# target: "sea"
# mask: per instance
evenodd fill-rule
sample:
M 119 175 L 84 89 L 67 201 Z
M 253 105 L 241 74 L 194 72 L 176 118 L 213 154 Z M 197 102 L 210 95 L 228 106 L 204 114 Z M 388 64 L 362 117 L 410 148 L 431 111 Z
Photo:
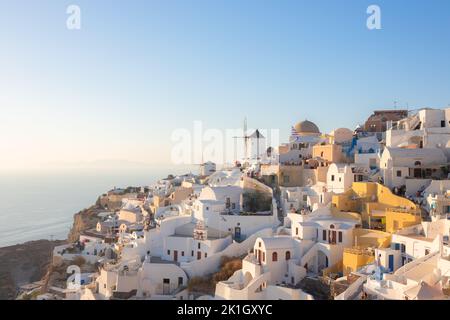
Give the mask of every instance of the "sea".
M 29 241 L 43 239 L 53 240 L 60 239 L 66 239 L 73 222 L 73 215 L 81 210 L 94 204 L 99 196 L 115 187 L 140 186 L 148 186 L 165 177 L 169 174 L 182 174 L 190 172 L 193 168 L 175 168 L 152 167 L 148 168 L 126 168 L 102 170 L 96 169 L 75 169 L 41 170 L 22 172 L 0 172 L 0 247 L 8 246 L 23 243 Z

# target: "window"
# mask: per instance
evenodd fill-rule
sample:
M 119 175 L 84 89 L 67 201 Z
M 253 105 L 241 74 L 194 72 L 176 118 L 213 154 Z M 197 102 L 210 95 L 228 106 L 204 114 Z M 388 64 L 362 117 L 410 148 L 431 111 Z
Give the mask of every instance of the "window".
M 401 177 L 401 170 L 397 170 L 396 172 L 396 176 L 399 177 Z
M 283 182 L 285 183 L 289 183 L 289 176 L 285 176 L 287 175 L 283 176 Z
M 182 251 L 181 254 L 181 256 L 184 256 L 184 251 Z
M 178 277 L 178 286 L 179 286 L 183 285 L 183 277 Z
M 164 278 L 163 281 L 164 284 L 170 284 L 170 279 L 166 278 Z
M 262 255 L 262 261 L 265 262 L 265 252 L 263 252 Z
M 323 230 L 323 239 L 325 242 L 327 238 L 326 234 L 326 230 Z
M 342 243 L 342 233 L 340 230 L 338 233 L 338 239 L 339 243 Z
M 234 203 L 232 203 L 232 209 L 234 210 L 236 208 L 236 204 Z
M 258 245 L 260 248 L 262 244 L 261 243 L 260 241 Z
M 170 255 L 171 251 L 169 250 L 167 250 L 167 255 Z
M 206 259 L 207 257 L 207 253 L 205 251 L 204 256 Z
M 425 248 L 425 255 L 428 255 L 430 253 L 430 249 L 429 248 Z
M 401 244 L 401 252 L 404 253 L 405 253 L 406 249 L 406 248 L 405 244 Z
M 285 259 L 288 260 L 290 260 L 291 256 L 291 255 L 290 251 L 286 251 L 285 255 Z
M 307 202 L 307 195 L 303 195 L 303 202 Z
M 335 180 L 335 176 L 333 175 L 331 175 L 331 181 L 334 181 Z
M 296 228 L 296 230 L 295 234 L 298 235 L 299 231 L 297 226 Z
M 194 250 L 191 251 L 191 256 L 194 256 Z
M 341 177 L 339 177 L 339 182 L 341 182 Z
M 415 161 L 414 165 L 417 166 L 421 166 L 421 162 L 419 161 Z
M 277 261 L 277 252 L 273 252 L 272 255 L 272 261 L 275 262 Z
M 441 120 L 441 127 L 445 127 L 445 120 Z
M 202 244 L 198 243 L 198 249 L 202 248 L 201 247 L 201 245 Z

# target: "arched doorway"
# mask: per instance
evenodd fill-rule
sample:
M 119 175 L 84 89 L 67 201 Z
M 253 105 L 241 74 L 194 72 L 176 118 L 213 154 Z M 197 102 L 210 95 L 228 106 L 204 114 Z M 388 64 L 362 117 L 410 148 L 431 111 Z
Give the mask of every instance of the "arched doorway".
M 319 273 L 324 269 L 328 267 L 329 265 L 328 257 L 327 256 L 323 251 L 319 250 L 317 254 L 317 261 L 318 273 Z
M 245 287 L 253 280 L 253 276 L 249 273 L 251 272 L 246 272 L 244 276 L 244 287 Z

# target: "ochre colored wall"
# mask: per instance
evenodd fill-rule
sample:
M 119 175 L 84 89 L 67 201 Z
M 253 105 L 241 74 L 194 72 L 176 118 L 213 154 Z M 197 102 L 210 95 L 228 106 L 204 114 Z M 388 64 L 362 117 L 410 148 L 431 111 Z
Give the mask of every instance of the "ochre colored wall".
M 407 213 L 400 212 L 396 212 L 391 210 L 387 210 L 386 215 L 386 231 L 392 233 L 393 233 L 404 228 L 415 225 L 420 224 L 421 220 L 421 219 L 420 215 L 414 215 Z
M 390 246 L 391 242 L 391 234 L 386 232 L 361 228 L 355 228 L 353 234 L 356 241 L 356 246 L 364 248 L 370 247 L 381 248 L 385 248 Z
M 298 166 L 292 165 L 294 166 L 280 166 L 280 168 L 278 174 L 278 179 L 279 185 L 285 187 L 289 187 L 302 186 L 303 184 L 303 174 L 302 172 L 303 168 L 302 166 Z M 284 183 L 284 176 L 289 176 L 289 182 Z
M 348 211 L 361 213 L 363 224 L 367 225 L 369 221 L 372 210 L 383 211 L 386 219 L 386 231 L 393 232 L 405 227 L 420 223 L 420 208 L 410 200 L 393 194 L 388 188 L 380 184 L 369 182 L 354 182 L 351 189 L 344 193 L 332 196 L 332 203 L 335 208 L 340 211 Z
M 318 166 L 315 170 L 316 176 L 316 180 L 317 182 L 321 182 L 325 183 L 327 182 L 327 178 L 328 166 L 323 166 L 325 167 Z
M 313 146 L 313 157 L 319 157 L 327 160 L 331 162 L 339 163 L 343 161 L 342 147 L 341 145 L 333 144 L 329 144 L 325 145 L 317 145 Z
M 374 262 L 374 257 L 373 255 L 365 254 L 361 254 L 353 253 L 352 251 L 348 250 L 344 250 L 343 257 L 343 271 L 344 275 L 347 275 L 352 272 L 356 271 L 363 266 Z

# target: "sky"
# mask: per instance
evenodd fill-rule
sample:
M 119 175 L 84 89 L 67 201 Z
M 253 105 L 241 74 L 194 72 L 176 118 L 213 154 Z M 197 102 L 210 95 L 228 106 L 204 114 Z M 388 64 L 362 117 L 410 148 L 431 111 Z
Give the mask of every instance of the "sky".
M 0 0 L 0 170 L 21 170 L 69 164 L 135 163 L 163 166 L 170 162 L 173 145 L 171 134 L 181 128 L 192 130 L 194 121 L 202 121 L 204 127 L 222 130 L 241 127 L 245 116 L 252 128 L 280 129 L 281 140 L 287 140 L 292 124 L 305 119 L 315 122 L 324 133 L 339 127 L 354 128 L 368 117 L 373 110 L 393 108 L 396 100 L 398 108 L 445 107 L 450 104 L 450 2 L 446 0 L 375 1 L 353 0 L 270 1 L 242 0 L 135 0 L 131 1 L 81 0 Z M 381 10 L 381 30 L 369 30 L 366 25 L 368 5 L 377 4 Z M 68 30 L 66 9 L 73 3 L 81 8 L 81 30 Z

